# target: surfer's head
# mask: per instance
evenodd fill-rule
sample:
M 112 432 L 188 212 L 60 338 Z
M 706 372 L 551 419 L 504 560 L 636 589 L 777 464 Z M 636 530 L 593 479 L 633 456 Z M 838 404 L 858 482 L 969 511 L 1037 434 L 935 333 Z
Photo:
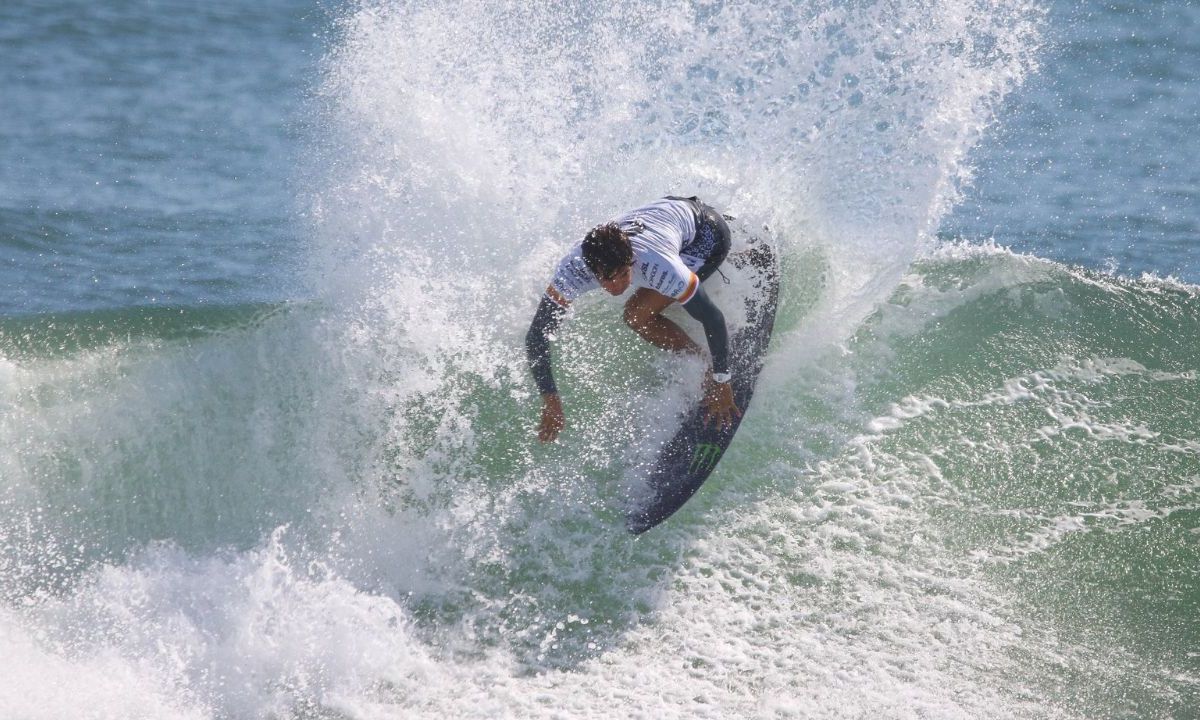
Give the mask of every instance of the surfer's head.
M 582 244 L 582 253 L 584 261 L 606 291 L 613 295 L 620 295 L 629 287 L 632 275 L 633 251 L 627 234 L 615 223 L 609 223 L 592 229 L 585 238 Z

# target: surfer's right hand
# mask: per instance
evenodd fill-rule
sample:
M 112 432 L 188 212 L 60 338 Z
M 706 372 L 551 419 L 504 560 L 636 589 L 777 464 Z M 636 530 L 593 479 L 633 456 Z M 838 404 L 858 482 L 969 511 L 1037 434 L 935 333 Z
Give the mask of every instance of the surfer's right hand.
M 554 442 L 565 425 L 565 418 L 558 394 L 547 394 L 542 396 L 543 402 L 541 421 L 538 432 L 538 437 L 541 442 Z
M 711 374 L 706 378 L 704 402 L 706 415 L 706 424 L 715 423 L 720 430 L 724 431 L 733 425 L 735 418 L 740 418 L 742 413 L 736 405 L 734 396 L 730 384 L 713 382 Z

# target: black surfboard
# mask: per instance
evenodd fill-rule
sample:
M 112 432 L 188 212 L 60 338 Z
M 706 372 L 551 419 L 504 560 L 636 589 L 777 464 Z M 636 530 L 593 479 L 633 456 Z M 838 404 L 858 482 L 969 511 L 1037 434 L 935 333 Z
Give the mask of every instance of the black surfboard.
M 711 474 L 731 442 L 748 409 L 772 333 L 779 290 L 779 270 L 777 256 L 766 243 L 757 243 L 748 250 L 730 257 L 730 262 L 737 268 L 754 274 L 752 289 L 745 298 L 747 323 L 733 334 L 730 343 L 730 364 L 735 402 L 743 414 L 731 426 L 721 429 L 707 422 L 704 405 L 698 401 L 685 415 L 680 429 L 662 448 L 648 476 L 646 497 L 628 512 L 625 525 L 631 533 L 640 534 L 663 522 L 687 502 Z

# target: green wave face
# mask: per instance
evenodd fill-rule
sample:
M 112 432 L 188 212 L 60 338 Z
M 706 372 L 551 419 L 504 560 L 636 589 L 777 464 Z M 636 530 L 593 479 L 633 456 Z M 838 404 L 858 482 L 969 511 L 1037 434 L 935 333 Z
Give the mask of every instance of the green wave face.
M 80 613 L 77 602 L 100 602 L 102 616 L 131 609 L 106 583 L 151 582 L 155 593 L 202 598 L 233 613 L 248 589 L 319 606 L 349 588 L 373 600 L 345 630 L 428 652 L 440 682 L 451 684 L 471 668 L 505 666 L 502 683 L 516 692 L 554 676 L 564 685 L 598 682 L 608 664 L 656 663 L 670 654 L 687 662 L 654 678 L 692 683 L 727 666 L 712 653 L 756 649 L 748 676 L 778 684 L 782 696 L 822 702 L 832 663 L 873 677 L 859 709 L 886 707 L 903 687 L 925 708 L 971 707 L 991 716 L 1180 713 L 1192 688 L 1187 672 L 1195 645 L 1200 498 L 1196 327 L 1200 300 L 1194 288 L 1152 279 L 1124 280 L 995 250 L 956 247 L 919 262 L 843 347 L 807 354 L 806 315 L 782 333 L 764 374 L 757 404 L 708 485 L 668 523 L 638 541 L 624 534 L 621 511 L 630 470 L 652 449 L 698 370 L 642 348 L 606 304 L 581 309 L 574 331 L 561 339 L 564 396 L 571 397 L 572 433 L 557 447 L 535 447 L 527 381 L 518 369 L 465 357 L 445 358 L 426 375 L 356 359 L 366 341 L 327 307 L 253 308 L 176 321 L 174 313 L 41 320 L 5 330 L 24 339 L 4 347 L 5 601 L 33 603 L 29 623 Z M 714 696 L 736 707 L 746 690 L 734 682 Z M 371 692 L 402 706 L 408 693 L 388 684 Z M 135 636 L 114 642 L 126 653 L 146 653 Z M 318 642 L 297 626 L 295 641 Z
M 1022 623 L 1024 642 L 1011 653 L 1021 670 L 1088 715 L 1182 713 L 1195 687 L 1187 672 L 1200 631 L 1194 611 L 1200 598 L 1197 534 L 1200 530 L 1199 346 L 1200 297 L 1194 287 L 1157 279 L 1127 280 L 1001 252 L 958 248 L 918 264 L 903 285 L 856 338 L 856 369 L 872 378 L 858 388 L 860 401 L 876 415 L 859 441 L 876 466 L 887 467 L 888 485 L 920 488 L 911 498 L 928 513 L 929 527 L 914 534 L 911 542 L 939 544 L 961 572 L 998 589 Z M 1072 659 L 1063 667 L 1051 659 L 1060 654 Z

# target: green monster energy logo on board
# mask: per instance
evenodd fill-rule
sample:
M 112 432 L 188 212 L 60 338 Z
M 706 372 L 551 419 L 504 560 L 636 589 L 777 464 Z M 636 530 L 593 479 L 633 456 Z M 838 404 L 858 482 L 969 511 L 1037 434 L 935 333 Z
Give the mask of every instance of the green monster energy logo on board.
M 689 472 L 699 472 L 712 469 L 715 465 L 721 454 L 722 450 L 718 445 L 711 443 L 701 443 L 695 450 L 688 468 Z

